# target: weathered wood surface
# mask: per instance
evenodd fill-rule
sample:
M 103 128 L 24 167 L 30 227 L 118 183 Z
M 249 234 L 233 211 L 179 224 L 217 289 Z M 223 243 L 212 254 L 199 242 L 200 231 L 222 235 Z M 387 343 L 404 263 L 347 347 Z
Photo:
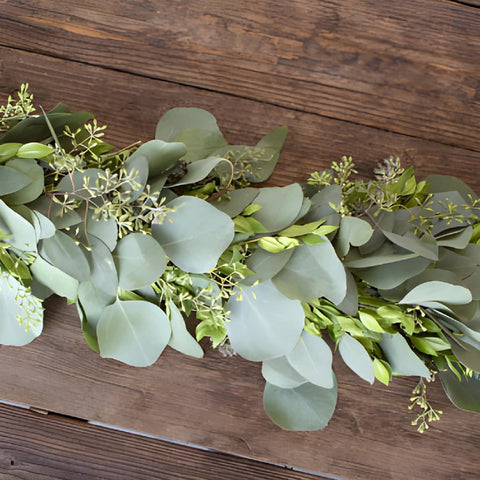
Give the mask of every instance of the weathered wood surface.
M 408 0 L 393 2 L 387 0 L 323 1 L 300 0 L 272 2 L 268 0 L 251 1 L 147 1 L 67 2 L 3 0 L 0 44 L 124 71 L 280 105 L 295 109 L 469 148 L 479 148 L 480 72 L 478 62 L 480 47 L 480 20 L 477 9 L 446 0 Z
M 119 146 L 151 137 L 159 116 L 173 106 L 198 106 L 212 111 L 230 142 L 252 143 L 277 125 L 287 124 L 291 131 L 278 167 L 269 183 L 279 185 L 304 179 L 309 172 L 329 165 L 343 154 L 353 155 L 362 175 L 369 175 L 376 162 L 390 155 L 399 155 L 405 164 L 414 164 L 419 176 L 434 173 L 456 174 L 480 193 L 479 165 L 480 157 L 480 14 L 475 1 L 420 0 L 399 2 L 368 0 L 314 2 L 303 0 L 273 2 L 161 1 L 61 2 L 0 0 L 0 101 L 26 80 L 45 109 L 63 99 L 73 108 L 94 111 L 101 122 L 109 124 L 108 139 Z M 456 410 L 444 397 L 440 384 L 430 385 L 431 401 L 445 412 L 443 420 L 422 437 L 408 424 L 414 416 L 406 410 L 414 379 L 399 379 L 389 388 L 366 385 L 337 362 L 340 381 L 339 404 L 334 418 L 325 431 L 313 433 L 285 433 L 270 423 L 261 409 L 262 381 L 258 366 L 237 358 L 225 359 L 210 351 L 202 362 L 168 351 L 153 368 L 136 369 L 101 359 L 84 344 L 74 309 L 57 300 L 50 305 L 44 336 L 22 349 L 0 347 L 0 398 L 71 416 L 103 422 L 271 462 L 291 465 L 350 480 L 477 479 L 480 471 L 477 451 L 480 438 L 480 417 Z M 4 439 L 24 451 L 33 435 L 41 445 L 34 423 L 18 434 L 11 429 L 13 413 L 0 412 Z M 84 434 L 58 425 L 50 427 L 61 449 L 75 449 L 74 438 Z M 66 469 L 62 477 L 34 468 L 9 477 L 0 463 L 1 478 L 74 478 Z M 123 449 L 135 458 L 137 440 L 130 438 Z M 145 472 L 144 478 L 157 478 L 155 472 Z M 175 461 L 173 450 L 164 461 Z M 42 466 L 41 454 L 33 465 Z M 212 478 L 223 476 L 211 469 Z
M 305 180 L 310 172 L 328 167 L 332 160 L 339 160 L 342 155 L 352 155 L 361 175 L 370 176 L 376 163 L 391 155 L 400 157 L 405 165 L 413 164 L 418 174 L 423 176 L 439 172 L 458 176 L 480 191 L 480 179 L 471 173 L 477 171 L 480 160 L 480 148 L 476 151 L 364 126 L 237 97 L 104 69 L 36 54 L 0 47 L 2 73 L 0 77 L 1 99 L 13 93 L 22 81 L 28 81 L 37 101 L 45 108 L 50 108 L 63 99 L 71 108 L 95 112 L 99 121 L 108 125 L 107 140 L 119 146 L 124 146 L 140 139 L 146 141 L 153 137 L 157 120 L 169 109 L 176 106 L 193 106 L 208 109 L 217 117 L 220 127 L 231 143 L 254 144 L 267 132 L 281 125 L 289 126 L 289 134 L 277 168 L 268 182 L 274 186 Z
M 241 480 L 314 480 L 319 477 L 243 458 L 181 445 L 104 428 L 83 422 L 73 421 L 60 416 L 39 414 L 0 404 L 0 480 L 26 479 L 77 480 L 116 480 L 121 479 L 148 480 L 152 479 L 173 480 L 209 480 L 218 479 Z

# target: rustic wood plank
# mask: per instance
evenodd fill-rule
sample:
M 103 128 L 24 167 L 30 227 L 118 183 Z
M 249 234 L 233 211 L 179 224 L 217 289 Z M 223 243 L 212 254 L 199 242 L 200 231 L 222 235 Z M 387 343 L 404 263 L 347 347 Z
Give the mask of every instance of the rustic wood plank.
M 146 2 L 140 0 L 100 2 L 88 0 L 81 3 L 70 1 L 65 2 L 4 0 L 2 4 L 0 44 L 208 89 L 392 131 L 472 149 L 480 150 L 480 71 L 478 61 L 480 49 L 480 17 L 476 8 L 445 0 L 407 0 L 400 2 L 381 0 L 335 0 L 320 2 L 301 0 L 282 2 L 236 0 L 232 1 L 172 2 L 157 0 Z
M 266 417 L 262 409 L 262 395 L 263 385 L 259 365 L 235 357 L 224 359 L 215 351 L 209 350 L 202 361 L 188 358 L 168 349 L 153 367 L 138 369 L 100 358 L 84 344 L 74 307 L 65 307 L 62 299 L 54 299 L 48 303 L 46 327 L 41 337 L 28 346 L 20 348 L 1 347 L 0 399 L 23 403 L 54 412 L 102 422 L 231 453 L 285 465 L 295 466 L 326 475 L 339 476 L 347 479 L 378 480 L 444 479 L 473 480 L 479 477 L 478 443 L 480 439 L 480 423 L 476 415 L 455 409 L 446 399 L 438 382 L 429 386 L 431 403 L 445 411 L 442 420 L 422 436 L 410 425 L 413 415 L 407 408 L 414 379 L 396 379 L 388 389 L 377 383 L 371 387 L 349 372 L 337 357 L 335 367 L 339 380 L 339 402 L 335 416 L 326 429 L 320 432 L 286 432 L 273 425 Z
M 74 109 L 93 111 L 101 123 L 108 123 L 107 139 L 118 146 L 123 146 L 140 139 L 145 141 L 152 138 L 156 122 L 165 111 L 176 106 L 194 106 L 210 110 L 217 118 L 230 143 L 253 144 L 270 130 L 284 124 L 289 126 L 289 135 L 278 166 L 268 184 L 279 185 L 305 180 L 310 172 L 328 167 L 333 160 L 338 160 L 342 154 L 352 155 L 362 176 L 370 176 L 376 163 L 390 155 L 399 156 L 405 165 L 414 165 L 419 176 L 437 173 L 456 175 L 480 192 L 480 178 L 471 174 L 479 169 L 480 153 L 368 127 L 362 126 L 240 98 L 103 69 L 35 54 L 0 47 L 1 68 L 0 83 L 0 101 L 5 101 L 7 95 L 14 92 L 22 82 L 29 82 L 38 102 L 48 109 L 62 99 Z
M 37 480 L 41 478 L 75 480 L 115 480 L 124 479 L 147 480 L 212 480 L 222 478 L 233 480 L 275 480 L 279 478 L 286 480 L 314 480 L 320 477 L 265 463 L 169 442 L 104 428 L 83 422 L 69 420 L 57 415 L 39 415 L 27 410 L 0 404 L 0 479 L 5 480 Z

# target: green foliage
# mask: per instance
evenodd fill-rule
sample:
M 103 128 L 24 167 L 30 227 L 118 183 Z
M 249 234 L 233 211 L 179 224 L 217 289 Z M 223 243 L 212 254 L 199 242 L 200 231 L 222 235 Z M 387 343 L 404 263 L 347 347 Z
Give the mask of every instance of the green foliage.
M 179 108 L 168 111 L 159 121 L 155 139 L 118 150 L 104 141 L 105 129 L 88 112 L 72 112 L 63 104 L 36 116 L 31 95 L 23 85 L 16 100 L 10 98 L 0 110 L 0 235 L 0 344 L 24 345 L 42 333 L 43 300 L 54 293 L 76 304 L 86 342 L 100 355 L 138 366 L 152 365 L 167 346 L 197 358 L 204 354 L 198 342 L 207 337 L 213 347 L 262 363 L 265 411 L 275 423 L 286 429 L 314 430 L 325 427 L 334 412 L 338 386 L 332 367 L 332 347 L 352 371 L 370 384 L 376 379 L 387 386 L 397 374 L 422 377 L 412 397 L 412 408 L 421 408 L 415 423 L 422 432 L 440 415 L 427 401 L 425 383 L 438 375 L 450 399 L 461 408 L 479 412 L 480 330 L 480 201 L 475 193 L 458 179 L 436 175 L 417 182 L 413 167 L 403 169 L 398 159 L 389 157 L 374 170 L 375 178 L 360 180 L 351 157 L 344 157 L 327 171 L 313 173 L 306 184 L 254 188 L 250 185 L 265 181 L 274 169 L 286 136 L 286 127 L 277 128 L 252 145 L 229 145 L 212 114 L 201 109 Z M 183 316 L 191 316 L 193 336 L 188 329 Z

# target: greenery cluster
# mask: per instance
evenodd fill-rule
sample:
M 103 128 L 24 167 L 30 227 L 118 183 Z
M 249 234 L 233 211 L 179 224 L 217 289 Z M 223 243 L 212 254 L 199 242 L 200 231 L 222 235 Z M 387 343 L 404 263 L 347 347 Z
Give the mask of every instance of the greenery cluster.
M 334 413 L 337 397 L 337 380 L 332 368 L 332 348 L 355 373 L 371 384 L 376 379 L 387 386 L 395 375 L 420 376 L 409 407 L 420 412 L 413 422 L 421 432 L 441 414 L 426 399 L 426 382 L 439 377 L 450 399 L 461 408 L 480 412 L 480 241 L 480 200 L 472 190 L 456 178 L 436 175 L 417 182 L 412 167 L 404 170 L 397 159 L 389 158 L 377 167 L 374 180 L 358 180 L 352 159 L 344 157 L 327 171 L 313 173 L 307 182 L 278 187 L 252 187 L 271 176 L 287 134 L 285 126 L 272 131 L 254 146 L 228 145 L 211 113 L 190 107 L 170 110 L 159 120 L 154 140 L 117 150 L 104 141 L 104 130 L 88 112 L 72 112 L 61 103 L 48 113 L 37 114 L 26 85 L 0 111 L 0 343 L 21 346 L 39 336 L 43 328 L 43 301 L 54 293 L 76 304 L 86 342 L 102 356 L 137 366 L 152 365 L 167 346 L 197 358 L 204 354 L 198 342 L 207 336 L 213 346 L 262 364 L 265 381 L 264 407 L 271 420 L 286 429 L 314 430 L 323 428 Z M 186 327 L 184 315 L 196 319 L 194 336 Z

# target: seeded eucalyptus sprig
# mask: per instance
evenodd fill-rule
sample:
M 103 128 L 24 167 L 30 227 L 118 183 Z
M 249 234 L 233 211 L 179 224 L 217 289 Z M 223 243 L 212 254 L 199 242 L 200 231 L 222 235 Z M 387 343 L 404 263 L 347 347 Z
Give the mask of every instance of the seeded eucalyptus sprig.
M 410 409 L 421 408 L 413 423 L 423 432 L 441 413 L 427 401 L 425 383 L 439 377 L 449 398 L 461 408 L 480 412 L 480 201 L 477 195 L 457 178 L 434 175 L 417 182 L 413 167 L 405 169 L 393 156 L 379 164 L 372 179 L 359 179 L 352 158 L 344 157 L 327 171 L 313 173 L 306 183 L 276 187 L 258 187 L 273 172 L 287 132 L 283 126 L 264 136 L 255 146 L 229 145 L 212 114 L 197 108 L 170 109 L 159 121 L 154 140 L 117 149 L 104 141 L 105 129 L 87 112 L 72 112 L 62 103 L 47 113 L 34 107 L 27 86 L 21 86 L 18 102 L 10 98 L 1 113 L 0 171 L 0 343 L 23 346 L 42 333 L 43 301 L 54 293 L 77 305 L 85 340 L 99 355 L 137 366 L 152 365 L 167 346 L 194 357 L 201 357 L 206 344 L 261 363 L 265 380 L 264 409 L 270 418 L 285 429 L 312 430 L 323 428 L 334 413 L 337 396 L 337 380 L 332 368 L 332 354 L 338 354 L 352 371 L 370 384 L 377 380 L 387 385 L 398 375 L 420 376 Z M 184 315 L 196 322 L 194 336 L 186 327 Z

